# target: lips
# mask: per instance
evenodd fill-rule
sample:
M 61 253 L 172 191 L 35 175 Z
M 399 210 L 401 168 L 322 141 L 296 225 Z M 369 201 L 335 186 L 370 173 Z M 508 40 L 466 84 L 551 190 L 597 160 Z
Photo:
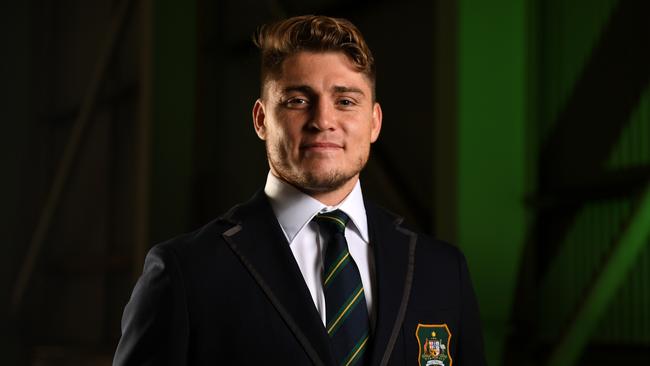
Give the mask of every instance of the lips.
M 305 143 L 301 144 L 301 149 L 316 149 L 314 150 L 321 149 L 340 149 L 344 147 L 340 144 L 333 142 L 308 142 L 310 143 Z

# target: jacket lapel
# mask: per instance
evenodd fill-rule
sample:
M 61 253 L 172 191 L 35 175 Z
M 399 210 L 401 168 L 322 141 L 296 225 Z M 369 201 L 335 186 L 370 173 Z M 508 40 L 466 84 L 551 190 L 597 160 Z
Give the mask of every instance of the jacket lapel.
M 410 293 L 413 274 L 415 248 L 417 239 L 416 234 L 400 226 L 402 219 L 391 215 L 366 202 L 366 206 L 371 244 L 374 250 L 376 290 L 374 303 L 377 304 L 375 309 L 376 319 L 371 360 L 371 365 L 386 365 L 389 359 L 402 326 Z
M 249 202 L 233 209 L 224 219 L 236 225 L 223 233 L 223 237 L 242 261 L 310 357 L 315 365 L 328 365 L 332 362 L 328 337 L 315 306 L 310 306 L 313 301 L 298 266 L 264 192 L 259 191 Z

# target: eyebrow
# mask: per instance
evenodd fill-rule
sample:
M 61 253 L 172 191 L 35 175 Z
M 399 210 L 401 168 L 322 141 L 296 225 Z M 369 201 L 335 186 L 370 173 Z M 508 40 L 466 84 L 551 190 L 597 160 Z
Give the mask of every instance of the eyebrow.
M 332 90 L 336 93 L 355 93 L 363 95 L 365 95 L 365 94 L 361 89 L 354 87 L 338 86 L 334 86 Z
M 297 85 L 295 86 L 289 86 L 282 89 L 283 94 L 287 94 L 293 92 L 301 92 L 307 94 L 315 94 L 314 89 L 306 85 Z M 341 86 L 337 85 L 332 87 L 332 91 L 337 94 L 342 93 L 355 93 L 360 94 L 365 96 L 365 93 L 360 89 L 355 87 Z
M 301 92 L 307 94 L 313 94 L 314 92 L 312 88 L 306 85 L 298 85 L 296 86 L 289 86 L 282 89 L 282 93 L 284 94 L 288 94 L 292 92 Z

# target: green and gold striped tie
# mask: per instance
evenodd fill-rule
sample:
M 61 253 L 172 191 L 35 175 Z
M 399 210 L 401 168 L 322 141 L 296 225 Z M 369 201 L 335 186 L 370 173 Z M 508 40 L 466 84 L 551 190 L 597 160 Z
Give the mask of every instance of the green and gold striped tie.
M 369 346 L 369 320 L 364 291 L 358 268 L 356 264 L 350 255 L 345 237 L 345 228 L 349 220 L 348 216 L 340 210 L 317 215 L 314 219 L 326 241 L 326 246 L 324 262 L 323 285 L 326 303 L 326 326 L 332 345 L 337 363 L 341 365 L 365 365 L 365 353 Z

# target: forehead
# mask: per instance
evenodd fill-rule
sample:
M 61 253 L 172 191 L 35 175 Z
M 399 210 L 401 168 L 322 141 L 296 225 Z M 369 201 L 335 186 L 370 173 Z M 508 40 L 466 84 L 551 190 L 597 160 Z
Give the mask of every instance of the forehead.
M 329 90 L 335 87 L 348 87 L 361 89 L 369 93 L 371 89 L 370 82 L 365 74 L 357 70 L 355 66 L 343 52 L 320 52 L 302 51 L 286 58 L 281 65 L 276 75 L 270 75 L 265 82 L 265 88 L 273 92 L 281 92 L 284 88 L 294 86 L 307 86 L 314 90 Z

